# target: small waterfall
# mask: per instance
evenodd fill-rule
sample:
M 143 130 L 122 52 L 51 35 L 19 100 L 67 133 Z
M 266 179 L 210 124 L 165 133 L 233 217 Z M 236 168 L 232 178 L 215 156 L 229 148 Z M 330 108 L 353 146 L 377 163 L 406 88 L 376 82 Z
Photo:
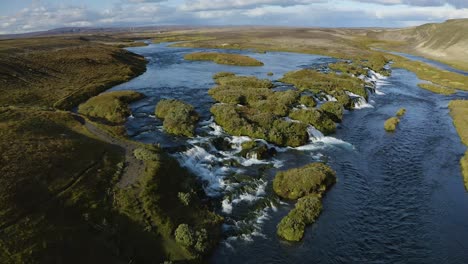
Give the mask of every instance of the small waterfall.
M 365 98 L 361 96 L 348 91 L 346 91 L 347 95 L 353 100 L 354 105 L 354 109 L 372 108 L 374 108 L 374 106 L 368 103 Z
M 308 126 L 307 131 L 309 135 L 309 138 L 313 141 L 323 139 L 325 137 L 322 132 L 321 132 L 318 130 L 313 126 Z

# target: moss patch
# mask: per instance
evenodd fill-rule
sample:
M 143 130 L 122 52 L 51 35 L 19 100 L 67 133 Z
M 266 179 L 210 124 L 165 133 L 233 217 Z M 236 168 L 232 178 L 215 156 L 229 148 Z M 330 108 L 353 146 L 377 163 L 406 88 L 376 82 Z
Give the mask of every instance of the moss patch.
M 361 96 L 367 99 L 368 95 L 364 85 L 364 81 L 361 80 L 348 75 L 341 75 L 333 73 L 323 73 L 309 69 L 295 71 L 286 73 L 280 81 L 286 83 L 292 84 L 300 90 L 307 90 L 317 94 L 323 92 L 327 94 L 332 94 L 338 91 L 348 91 Z
M 328 187 L 335 183 L 336 179 L 336 174 L 330 167 L 322 163 L 312 163 L 303 167 L 292 169 L 286 171 L 278 172 L 275 177 L 273 183 L 273 188 L 276 194 L 283 198 L 294 200 L 307 195 L 311 194 L 324 192 Z
M 333 102 L 327 102 L 321 105 L 320 110 L 321 108 L 322 112 L 329 116 L 333 121 L 337 122 L 341 122 L 343 118 L 344 110 L 344 109 L 341 103 L 331 101 Z
M 271 91 L 272 83 L 268 80 L 261 80 L 254 77 L 239 76 L 223 73 L 215 75 L 216 81 L 219 85 L 209 90 L 209 94 L 216 100 L 224 104 L 216 104 L 211 108 L 211 112 L 214 116 L 216 122 L 224 128 L 228 133 L 239 136 L 243 135 L 266 140 L 281 146 L 299 146 L 304 144 L 308 141 L 308 136 L 305 124 L 289 122 L 283 119 L 289 112 L 292 107 L 298 100 L 300 95 L 298 91 L 291 90 L 280 92 Z
M 165 131 L 171 134 L 190 137 L 193 137 L 195 132 L 195 125 L 199 118 L 199 116 L 191 105 L 179 100 L 171 99 L 162 99 L 157 105 L 155 111 L 155 115 L 159 118 L 163 119 L 163 127 Z
M 221 64 L 240 66 L 261 66 L 265 65 L 262 62 L 250 57 L 242 55 L 236 54 L 221 53 L 213 52 L 196 52 L 198 53 L 193 53 L 185 55 L 184 58 L 187 60 L 193 60 L 212 61 L 216 63 Z
M 398 123 L 399 125 L 400 119 L 396 117 L 392 117 L 388 119 L 387 119 L 384 124 L 384 129 L 389 132 L 392 132 L 396 130 Z
M 94 118 L 103 119 L 108 122 L 117 124 L 121 124 L 125 122 L 127 117 L 131 114 L 128 104 L 134 101 L 139 100 L 145 96 L 140 93 L 132 91 L 116 91 L 101 94 L 90 99 L 84 103 L 79 106 L 78 112 L 89 117 Z
M 406 114 L 406 110 L 405 108 L 401 108 L 396 112 L 396 115 L 397 117 L 401 117 Z
M 295 120 L 298 120 L 305 123 L 313 126 L 324 134 L 327 135 L 335 132 L 336 128 L 335 122 L 326 114 L 323 111 L 315 109 L 299 109 L 292 111 L 289 115 L 289 117 Z
M 299 199 L 295 206 L 296 207 L 287 214 L 280 222 L 277 227 L 277 234 L 282 238 L 289 241 L 300 241 L 302 238 L 305 231 L 305 227 L 310 224 L 314 223 L 320 213 L 322 209 L 322 205 L 320 199 L 315 195 L 309 195 Z
M 316 106 L 317 104 L 314 97 L 310 95 L 302 95 L 300 98 L 299 103 L 306 106 L 311 108 Z

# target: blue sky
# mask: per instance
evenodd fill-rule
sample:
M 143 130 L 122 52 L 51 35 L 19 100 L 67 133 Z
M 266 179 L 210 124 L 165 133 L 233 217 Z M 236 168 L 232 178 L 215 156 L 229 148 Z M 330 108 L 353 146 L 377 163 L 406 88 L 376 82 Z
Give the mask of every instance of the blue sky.
M 417 25 L 430 22 L 438 22 L 454 18 L 468 18 L 468 0 L 286 0 L 130 0 L 0 0 L 0 34 L 13 33 L 20 33 L 64 27 L 84 26 L 89 27 L 97 26 L 102 27 L 125 26 L 162 25 L 269 25 L 292 26 L 345 27 L 400 27 Z

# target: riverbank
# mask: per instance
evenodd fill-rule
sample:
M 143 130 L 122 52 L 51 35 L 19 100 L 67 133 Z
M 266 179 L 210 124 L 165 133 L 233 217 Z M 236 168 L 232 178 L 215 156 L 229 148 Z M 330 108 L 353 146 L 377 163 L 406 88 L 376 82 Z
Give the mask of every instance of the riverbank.
M 38 263 L 64 261 L 69 263 L 98 262 L 114 263 L 143 262 L 162 262 L 168 260 L 188 260 L 197 261 L 213 247 L 219 232 L 219 217 L 212 213 L 204 201 L 194 177 L 180 166 L 175 160 L 157 148 L 127 139 L 123 123 L 131 113 L 126 104 L 142 96 L 134 93 L 117 93 L 116 97 L 102 96 L 83 106 L 80 111 L 92 118 L 60 109 L 71 109 L 108 88 L 137 76 L 146 70 L 146 61 L 143 57 L 116 47 L 129 46 L 126 40 L 109 38 L 57 38 L 9 40 L 0 42 L 1 61 L 6 70 L 4 79 L 6 90 L 1 98 L 0 117 L 0 148 L 3 154 L 0 160 L 2 176 L 0 194 L 0 258 L 11 263 Z M 182 245 L 174 239 L 174 230 L 182 223 L 189 223 L 194 232 L 203 233 L 203 238 L 196 250 Z M 153 153 L 155 160 L 142 156 L 143 152 Z M 158 180 L 168 178 L 169 172 L 176 181 Z M 176 196 L 185 193 L 183 202 Z M 186 202 L 190 202 L 190 210 L 184 207 Z M 103 39 L 111 42 L 104 44 Z

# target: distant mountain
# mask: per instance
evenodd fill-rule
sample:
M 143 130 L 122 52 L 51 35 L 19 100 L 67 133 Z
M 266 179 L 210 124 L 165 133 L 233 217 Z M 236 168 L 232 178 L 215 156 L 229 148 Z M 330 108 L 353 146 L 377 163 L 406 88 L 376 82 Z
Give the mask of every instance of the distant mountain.
M 58 28 L 45 31 L 40 31 L 27 33 L 15 34 L 8 34 L 0 35 L 0 40 L 5 39 L 28 38 L 33 37 L 52 36 L 59 35 L 82 34 L 112 33 L 135 32 L 160 31 L 172 30 L 177 29 L 188 29 L 193 27 L 185 26 L 142 26 L 140 27 L 77 27 L 70 27 Z
M 418 54 L 455 65 L 465 69 L 468 68 L 468 19 L 455 19 L 440 23 L 432 23 L 410 28 L 391 30 L 385 30 L 375 33 L 369 33 L 379 39 L 397 41 L 402 41 L 406 43 L 402 48 L 405 51 Z

